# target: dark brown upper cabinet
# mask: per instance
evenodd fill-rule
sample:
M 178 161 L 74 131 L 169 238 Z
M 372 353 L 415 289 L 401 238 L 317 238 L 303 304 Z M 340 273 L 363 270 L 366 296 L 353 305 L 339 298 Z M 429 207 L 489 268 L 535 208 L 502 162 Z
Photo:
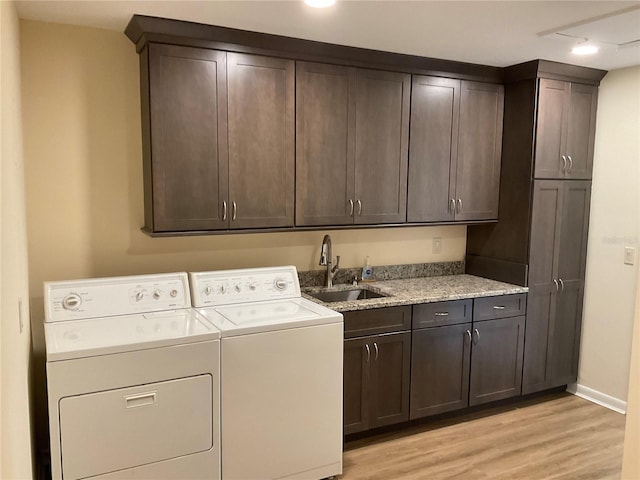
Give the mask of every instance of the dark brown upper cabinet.
M 495 220 L 498 216 L 498 197 L 499 191 L 504 95 L 501 85 L 432 77 L 414 76 L 412 88 L 411 138 L 409 158 L 408 209 L 407 218 L 409 222 L 463 221 Z
M 406 221 L 406 197 L 410 76 L 406 74 L 302 62 L 297 62 L 296 121 L 296 226 L 400 223 Z
M 294 216 L 294 175 L 295 163 L 294 114 L 295 90 L 294 61 L 246 54 L 228 53 L 228 127 L 229 149 L 229 215 L 231 228 L 256 228 L 293 226 Z
M 535 167 L 534 174 L 535 178 L 564 179 L 590 179 L 592 171 L 597 99 L 597 86 L 549 79 L 540 79 L 538 90 L 538 115 L 536 129 Z
M 156 44 L 151 44 L 141 53 L 142 111 L 145 206 L 145 229 L 155 232 L 225 229 L 228 224 L 224 215 L 228 192 L 227 108 L 226 53 L 212 50 Z
M 145 230 L 156 233 L 293 226 L 294 203 L 294 62 L 282 59 L 152 43 L 141 54 L 144 171 L 145 175 Z

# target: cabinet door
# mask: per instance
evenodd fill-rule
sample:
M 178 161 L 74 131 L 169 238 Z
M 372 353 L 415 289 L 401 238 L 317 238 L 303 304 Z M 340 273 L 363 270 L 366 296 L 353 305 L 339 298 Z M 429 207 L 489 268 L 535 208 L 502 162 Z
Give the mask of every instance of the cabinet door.
M 407 220 L 413 222 L 450 221 L 454 219 L 454 209 L 450 200 L 454 197 L 457 159 L 457 147 L 460 95 L 460 81 L 452 79 L 420 76 L 414 76 L 412 82 L 409 160 Z
M 411 332 L 380 335 L 373 338 L 370 342 L 372 362 L 371 373 L 371 402 L 370 419 L 372 428 L 398 423 L 409 419 L 409 395 Z
M 468 407 L 471 323 L 457 325 L 431 328 L 413 331 L 412 341 L 410 418 L 414 419 L 457 409 Z
M 357 69 L 355 154 L 355 223 L 362 224 L 398 223 L 406 221 L 406 208 L 410 91 L 410 75 L 390 72 Z
M 353 223 L 353 215 L 355 207 L 354 182 L 355 114 L 355 69 L 332 65 L 296 62 L 296 225 L 340 225 Z
M 293 225 L 294 197 L 294 134 L 295 130 L 294 117 L 294 61 L 274 58 L 234 53 L 228 53 L 228 76 L 229 180 L 231 228 L 283 227 Z
M 565 149 L 566 141 L 566 125 L 569 113 L 570 83 L 556 80 L 540 79 L 538 87 L 538 98 L 537 121 L 535 145 L 535 167 L 534 174 L 535 178 L 562 178 L 564 174 L 564 169 L 568 166 L 561 156 L 566 155 Z
M 555 301 L 558 290 L 556 274 L 559 253 L 562 194 L 562 181 L 542 181 L 534 181 L 531 224 L 528 283 L 529 287 L 526 322 L 526 334 L 523 375 L 523 393 L 530 393 L 548 388 L 550 377 L 550 354 L 549 343 L 551 338 L 550 334 L 555 316 Z
M 566 172 L 566 178 L 579 179 L 590 179 L 592 174 L 594 147 L 596 114 L 597 96 L 597 86 L 592 86 L 572 83 L 570 95 L 566 142 L 566 154 L 569 162 Z
M 227 126 L 226 53 L 204 49 L 154 44 L 149 44 L 148 57 L 141 56 L 141 76 L 144 82 L 148 77 L 149 93 L 142 92 L 145 193 L 146 228 L 153 231 L 211 230 L 227 228 L 228 222 L 223 216 L 223 203 L 227 198 Z M 143 115 L 148 110 L 149 117 Z
M 557 274 L 560 284 L 560 291 L 557 296 L 554 320 L 552 324 L 551 347 L 551 387 L 576 382 L 578 365 L 584 289 L 584 283 L 590 199 L 590 182 L 565 181 L 563 185 L 562 210 Z
M 469 399 L 469 405 L 471 406 L 520 395 L 521 391 L 525 316 L 520 316 L 473 323 L 473 336 L 474 340 L 471 355 L 471 365 Z
M 345 435 L 369 429 L 369 384 L 370 380 L 369 369 L 371 358 L 371 347 L 367 344 L 372 337 L 350 339 L 344 341 L 343 414 Z
M 489 220 L 498 218 L 498 213 L 504 101 L 504 87 L 500 85 L 463 81 L 461 85 L 460 116 L 457 157 L 456 181 L 456 196 L 457 207 L 455 220 Z

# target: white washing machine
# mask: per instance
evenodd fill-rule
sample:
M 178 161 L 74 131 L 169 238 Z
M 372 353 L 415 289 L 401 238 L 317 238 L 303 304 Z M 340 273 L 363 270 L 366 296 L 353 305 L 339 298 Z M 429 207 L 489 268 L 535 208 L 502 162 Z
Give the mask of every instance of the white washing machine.
M 220 479 L 219 369 L 220 332 L 191 308 L 187 273 L 174 273 L 45 283 L 45 330 L 47 357 L 47 374 L 52 473 L 53 479 Z
M 301 297 L 296 268 L 282 267 L 190 273 L 194 307 L 221 331 L 221 411 L 222 479 L 227 480 L 319 479 L 341 474 L 343 434 L 342 425 L 343 331 L 343 315 Z

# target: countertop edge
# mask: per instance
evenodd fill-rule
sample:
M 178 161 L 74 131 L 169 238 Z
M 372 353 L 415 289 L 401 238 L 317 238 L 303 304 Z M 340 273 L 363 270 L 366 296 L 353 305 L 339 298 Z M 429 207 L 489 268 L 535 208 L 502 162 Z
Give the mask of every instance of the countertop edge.
M 415 278 L 409 279 L 384 281 L 371 284 L 359 285 L 359 287 L 382 293 L 388 296 L 380 298 L 340 302 L 323 302 L 306 293 L 314 290 L 323 291 L 322 287 L 307 287 L 302 290 L 302 296 L 309 300 L 341 313 L 364 310 L 421 304 L 457 300 L 527 293 L 528 287 L 508 284 L 470 275 L 465 274 L 452 276 Z M 415 284 L 424 282 L 427 278 L 431 288 L 421 288 Z M 456 283 L 455 292 L 443 293 L 443 289 L 451 288 L 451 283 Z M 336 289 L 345 289 L 354 288 L 350 285 L 338 285 Z M 483 288 L 478 288 L 477 283 L 483 284 Z M 395 290 L 404 290 L 399 295 Z

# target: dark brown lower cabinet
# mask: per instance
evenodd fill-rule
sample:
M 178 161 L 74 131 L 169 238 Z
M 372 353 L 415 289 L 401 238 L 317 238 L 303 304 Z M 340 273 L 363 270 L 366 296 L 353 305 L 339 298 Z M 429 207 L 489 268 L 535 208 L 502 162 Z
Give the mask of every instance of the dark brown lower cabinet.
M 428 314 L 432 311 L 437 312 L 431 325 L 442 325 L 413 330 L 411 372 L 410 418 L 415 419 L 520 395 L 522 383 L 526 294 L 481 298 L 473 300 L 473 323 L 470 314 L 462 314 L 460 309 L 453 309 L 459 302 L 467 302 L 471 300 L 414 306 L 413 315 L 414 326 L 423 324 L 432 317 Z
M 350 434 L 377 427 L 403 422 L 409 420 L 409 384 L 411 332 L 401 332 L 349 339 L 344 341 L 344 434 Z
M 521 391 L 525 317 L 519 316 L 478 322 L 474 322 L 472 334 L 473 344 L 471 351 L 471 367 L 469 391 L 469 405 L 471 406 L 520 395 Z
M 412 341 L 411 401 L 410 406 L 410 418 L 414 419 L 467 407 L 468 405 L 470 358 L 471 343 L 470 339 L 471 323 L 457 325 L 429 328 L 414 331 Z

